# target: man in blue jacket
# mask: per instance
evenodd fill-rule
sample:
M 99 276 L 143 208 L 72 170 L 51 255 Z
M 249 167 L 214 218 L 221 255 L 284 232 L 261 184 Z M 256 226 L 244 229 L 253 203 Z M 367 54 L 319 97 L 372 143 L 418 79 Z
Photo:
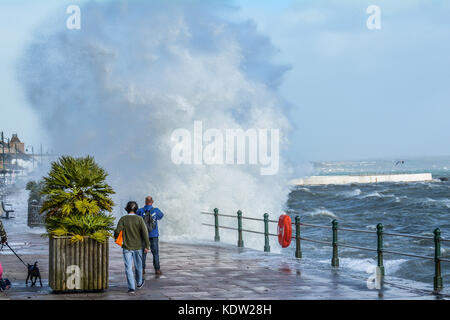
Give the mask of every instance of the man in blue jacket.
M 153 200 L 151 196 L 147 196 L 145 199 L 145 206 L 137 211 L 137 215 L 144 217 L 147 212 L 151 214 L 153 218 L 154 222 L 154 226 L 153 230 L 149 231 L 150 248 L 153 256 L 153 264 L 155 271 L 155 275 L 161 275 L 159 260 L 159 245 L 158 240 L 159 234 L 157 221 L 162 219 L 164 215 L 159 209 L 153 206 Z M 143 273 L 145 273 L 146 259 L 147 254 L 144 251 L 143 256 Z

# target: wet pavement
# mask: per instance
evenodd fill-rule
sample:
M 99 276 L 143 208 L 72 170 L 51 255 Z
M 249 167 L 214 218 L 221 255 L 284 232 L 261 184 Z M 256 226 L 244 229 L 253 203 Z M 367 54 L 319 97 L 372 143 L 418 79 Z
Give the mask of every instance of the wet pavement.
M 380 290 L 368 289 L 366 279 L 355 277 L 338 269 L 329 268 L 319 270 L 305 261 L 278 254 L 269 254 L 249 249 L 240 249 L 235 246 L 214 243 L 192 244 L 165 242 L 160 243 L 160 258 L 163 275 L 155 276 L 151 268 L 151 254 L 147 263 L 146 285 L 133 296 L 128 295 L 121 249 L 111 241 L 110 246 L 110 268 L 109 289 L 99 293 L 86 293 L 54 294 L 48 286 L 48 240 L 41 237 L 37 231 L 20 236 L 11 235 L 9 239 L 10 244 L 27 263 L 38 261 L 43 280 L 43 287 L 25 287 L 26 270 L 23 264 L 6 248 L 0 251 L 0 260 L 5 272 L 4 277 L 9 278 L 13 285 L 11 289 L 0 294 L 0 300 L 7 299 L 132 299 L 309 299 L 438 299 L 431 292 L 424 290 L 415 290 L 387 284 Z

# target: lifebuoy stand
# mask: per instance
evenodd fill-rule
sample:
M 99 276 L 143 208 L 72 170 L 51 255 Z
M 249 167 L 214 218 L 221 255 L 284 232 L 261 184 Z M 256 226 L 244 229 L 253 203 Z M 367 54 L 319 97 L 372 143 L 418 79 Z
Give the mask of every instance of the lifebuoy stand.
M 278 240 L 283 249 L 289 246 L 291 242 L 292 238 L 292 222 L 290 216 L 283 214 L 284 215 L 280 215 L 278 223 Z

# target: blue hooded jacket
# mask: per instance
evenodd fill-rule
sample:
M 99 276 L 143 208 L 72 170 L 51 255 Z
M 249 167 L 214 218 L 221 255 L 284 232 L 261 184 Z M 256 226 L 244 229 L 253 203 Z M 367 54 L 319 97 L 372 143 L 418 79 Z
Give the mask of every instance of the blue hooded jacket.
M 158 225 L 157 221 L 162 219 L 164 215 L 158 208 L 154 208 L 153 215 L 154 213 L 155 225 L 154 229 L 150 232 L 149 233 L 149 238 L 154 238 L 159 237 L 159 234 Z M 146 211 L 148 211 L 152 210 L 153 206 L 149 205 L 145 205 L 145 206 L 137 210 L 136 214 L 142 217 L 144 217 Z

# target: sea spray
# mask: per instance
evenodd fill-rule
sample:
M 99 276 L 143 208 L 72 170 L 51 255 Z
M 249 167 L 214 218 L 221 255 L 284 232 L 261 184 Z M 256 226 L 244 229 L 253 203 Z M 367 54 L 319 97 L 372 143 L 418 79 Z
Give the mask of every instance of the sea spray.
M 280 129 L 280 150 L 286 149 L 289 124 L 277 88 L 287 67 L 273 64 L 270 59 L 276 52 L 269 39 L 258 32 L 255 23 L 228 18 L 237 10 L 223 2 L 177 1 L 107 1 L 87 3 L 81 6 L 81 30 L 69 30 L 65 28 L 65 16 L 48 21 L 37 31 L 34 42 L 29 45 L 19 66 L 19 77 L 31 106 L 37 111 L 52 141 L 56 153 L 80 156 L 90 154 L 110 173 L 110 182 L 117 192 L 115 214 L 119 216 L 124 213 L 123 206 L 127 200 L 134 199 L 142 206 L 145 195 L 152 194 L 157 206 L 166 214 L 160 228 L 163 239 L 213 239 L 214 228 L 200 226 L 202 222 L 213 222 L 212 217 L 201 216 L 200 212 L 218 207 L 222 213 L 234 214 L 240 208 L 245 216 L 260 217 L 267 211 L 275 220 L 282 211 L 288 191 L 286 165 L 281 157 L 278 174 L 271 176 L 260 176 L 259 168 L 251 165 L 176 165 L 171 160 L 171 134 L 178 128 L 191 128 L 195 121 L 202 121 L 205 128 L 228 129 Z M 245 234 L 244 245 L 261 249 L 262 237 Z M 237 232 L 222 230 L 221 239 L 235 243 Z M 249 229 L 264 230 L 261 222 L 244 221 L 244 226 Z M 229 218 L 221 218 L 221 224 L 236 227 L 237 220 Z

